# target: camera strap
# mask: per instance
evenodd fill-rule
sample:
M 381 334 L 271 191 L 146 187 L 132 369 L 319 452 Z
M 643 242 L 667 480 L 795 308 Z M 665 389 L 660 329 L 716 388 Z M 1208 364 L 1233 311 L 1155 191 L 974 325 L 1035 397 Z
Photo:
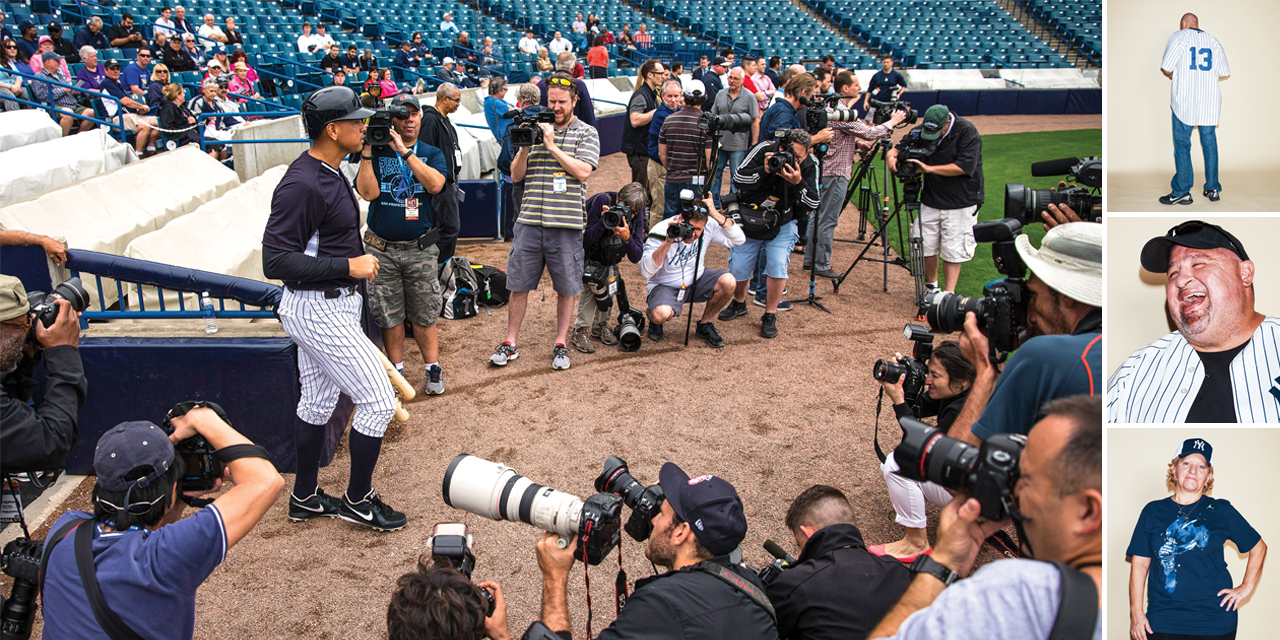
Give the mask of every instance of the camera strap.
M 1091 637 L 1097 624 L 1098 610 L 1098 598 L 1097 585 L 1091 577 L 1079 570 L 1058 561 L 1052 561 L 1060 573 L 1060 590 L 1058 611 L 1048 640 L 1065 640 Z
M 873 443 L 875 452 L 881 464 L 885 463 L 887 456 L 883 451 L 878 441 L 878 430 L 883 406 L 884 388 L 881 387 L 878 397 L 874 430 L 873 437 Z
M 43 585 L 47 570 L 47 564 L 54 546 L 70 535 L 71 529 L 75 529 L 74 549 L 77 567 L 86 595 L 96 620 L 111 640 L 143 640 L 141 636 L 135 632 L 122 621 L 117 614 L 108 607 L 102 595 L 97 578 L 92 549 L 94 531 L 96 524 L 92 518 L 80 518 L 67 523 L 48 539 L 44 549 L 40 573 L 40 586 L 43 599 Z
M 723 565 L 713 562 L 704 560 L 692 568 L 713 575 L 741 592 L 767 612 L 772 620 L 776 622 L 777 616 L 775 609 L 766 595 L 753 584 Z

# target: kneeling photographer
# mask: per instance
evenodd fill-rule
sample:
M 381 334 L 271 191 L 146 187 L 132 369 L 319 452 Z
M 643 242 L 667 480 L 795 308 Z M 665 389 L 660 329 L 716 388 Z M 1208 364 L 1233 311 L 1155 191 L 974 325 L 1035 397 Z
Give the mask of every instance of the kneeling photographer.
M 196 590 L 225 558 L 226 551 L 245 537 L 278 498 L 285 483 L 262 449 L 234 430 L 221 415 L 221 409 L 208 402 L 181 403 L 167 415 L 167 430 L 145 421 L 121 423 L 100 437 L 93 456 L 97 481 L 92 494 L 93 513 L 70 511 L 54 522 L 44 548 L 46 567 L 43 584 L 45 637 L 71 639 L 132 636 L 192 638 L 194 629 Z M 224 465 L 235 485 L 190 518 L 180 519 L 191 494 L 220 488 Z
M 961 493 L 941 511 L 937 543 L 931 555 L 920 555 L 910 568 L 916 574 L 906 592 L 869 636 L 873 638 L 922 639 L 942 637 L 1041 640 L 1050 638 L 1101 639 L 1100 590 L 1102 555 L 1102 398 L 1077 396 L 1057 400 L 1044 407 L 1045 417 L 1032 427 L 1028 436 L 1003 436 L 996 447 L 986 442 L 978 452 L 919 423 L 909 427 L 904 441 L 924 446 L 914 452 L 921 457 L 904 464 L 904 470 L 919 465 L 933 477 L 976 478 L 974 484 L 949 483 Z M 1004 559 L 989 563 L 966 579 L 987 536 L 1007 526 L 1012 518 L 1023 546 L 1020 559 Z M 972 475 L 955 467 L 972 464 Z
M 746 241 L 741 226 L 718 211 L 710 197 L 703 200 L 703 208 L 694 204 L 692 190 L 683 190 L 678 215 L 661 221 L 650 230 L 640 264 L 641 275 L 647 280 L 648 338 L 654 341 L 661 340 L 664 334 L 663 325 L 673 317 L 679 316 L 685 303 L 705 302 L 703 314 L 697 325 L 697 335 L 715 349 L 725 344 L 711 320 L 731 299 L 737 281 L 728 271 L 706 269 L 705 258 L 709 244 L 716 243 L 733 250 Z M 692 294 L 692 300 L 685 299 Z
M 584 289 L 579 295 L 578 311 L 570 341 L 573 347 L 582 353 L 595 353 L 592 337 L 610 346 L 619 344 L 619 336 L 608 326 L 609 314 L 613 306 L 613 298 L 617 295 L 619 313 L 629 312 L 630 304 L 617 266 L 624 257 L 633 263 L 638 263 L 643 255 L 645 226 L 649 207 L 648 197 L 642 184 L 633 182 L 624 186 L 616 192 L 606 192 L 593 195 L 586 201 L 586 225 L 583 232 L 584 260 Z M 633 333 L 638 348 L 639 331 Z M 631 345 L 624 345 L 624 349 L 629 350 Z
M 910 359 L 896 353 L 896 361 L 879 361 L 873 374 L 891 400 L 897 419 L 937 417 L 937 429 L 944 434 L 948 432 L 964 406 L 976 375 L 975 367 L 967 360 L 956 342 L 946 341 L 929 351 L 933 337 L 922 327 L 908 325 L 913 331 L 917 351 Z M 882 462 L 881 467 L 896 514 L 896 522 L 905 528 L 904 537 L 897 542 L 870 547 L 873 553 L 893 556 L 906 563 L 930 551 L 927 533 L 926 501 L 940 506 L 948 503 L 953 497 L 944 487 L 931 482 L 922 482 L 902 477 L 896 457 L 891 452 Z
M 889 168 L 905 182 L 917 174 L 924 174 L 919 198 L 921 212 L 912 227 L 912 235 L 923 239 L 926 287 L 930 290 L 938 290 L 938 258 L 942 258 L 944 279 L 942 290 L 954 292 L 963 262 L 973 259 L 976 243 L 971 230 L 977 220 L 979 206 L 985 201 L 982 165 L 982 142 L 976 127 L 968 121 L 950 112 L 946 105 L 933 105 L 924 113 L 922 125 L 912 129 L 886 156 Z M 904 184 L 904 195 L 910 191 Z
M 724 479 L 709 474 L 691 478 L 676 465 L 668 462 L 660 469 L 659 484 L 665 497 L 657 514 L 652 519 L 652 529 L 645 555 L 653 563 L 671 570 L 666 573 L 636 581 L 635 590 L 614 621 L 596 637 L 600 639 L 645 638 L 696 638 L 700 640 L 777 640 L 773 609 L 755 573 L 731 561 L 729 555 L 744 539 L 747 528 L 742 502 L 733 486 Z M 566 595 L 569 572 L 573 565 L 577 539 L 562 550 L 557 544 L 558 534 L 546 534 L 535 546 L 543 580 L 542 616 L 524 635 L 525 640 L 570 640 L 572 636 Z
M 0 276 L 0 372 L 4 375 L 0 389 L 0 474 L 53 470 L 58 468 L 76 443 L 78 435 L 78 416 L 86 398 L 87 384 L 78 349 L 79 313 L 88 304 L 88 296 L 77 278 L 59 285 L 52 294 L 28 293 L 16 276 Z M 43 400 L 33 406 L 28 403 L 38 384 L 31 378 L 40 360 L 45 363 Z

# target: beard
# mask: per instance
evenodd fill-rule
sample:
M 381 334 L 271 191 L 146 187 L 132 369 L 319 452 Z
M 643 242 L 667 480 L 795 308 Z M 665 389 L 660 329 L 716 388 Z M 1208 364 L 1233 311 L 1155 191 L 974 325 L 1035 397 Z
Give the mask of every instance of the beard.
M 655 531 L 651 537 L 645 552 L 646 558 L 657 565 L 669 568 L 673 567 L 676 557 L 676 551 L 671 542 L 671 535 L 674 525 L 670 525 L 661 532 Z
M 6 331 L 0 335 L 0 373 L 8 373 L 14 371 L 21 362 L 26 338 L 25 334 Z
M 1181 333 L 1193 335 L 1201 333 L 1210 327 L 1213 315 L 1212 303 L 1207 299 L 1198 309 L 1188 310 L 1180 305 L 1175 317 Z

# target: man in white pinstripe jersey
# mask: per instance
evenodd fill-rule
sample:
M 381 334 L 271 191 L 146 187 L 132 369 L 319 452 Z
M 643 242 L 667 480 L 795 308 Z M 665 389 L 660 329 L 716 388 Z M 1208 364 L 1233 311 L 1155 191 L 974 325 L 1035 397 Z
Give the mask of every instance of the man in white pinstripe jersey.
M 1165 236 L 1154 238 L 1145 245 L 1140 258 L 1144 270 L 1167 273 L 1166 294 L 1168 310 L 1178 330 L 1134 352 L 1108 381 L 1107 406 L 1108 422 L 1205 422 L 1228 423 L 1280 422 L 1280 318 L 1265 316 L 1254 309 L 1256 269 L 1239 240 L 1219 226 L 1191 220 L 1174 227 Z
M 1158 199 L 1163 205 L 1192 204 L 1190 190 L 1195 180 L 1190 153 L 1192 128 L 1198 128 L 1205 167 L 1205 183 L 1203 195 L 1211 201 L 1218 202 L 1222 188 L 1218 180 L 1218 158 L 1216 132 L 1221 110 L 1221 94 L 1217 83 L 1230 77 L 1228 61 L 1222 46 L 1217 39 L 1198 28 L 1198 17 L 1188 12 L 1182 17 L 1179 30 L 1169 37 L 1162 60 L 1161 72 L 1172 80 L 1171 101 L 1176 172 L 1171 182 L 1171 193 Z

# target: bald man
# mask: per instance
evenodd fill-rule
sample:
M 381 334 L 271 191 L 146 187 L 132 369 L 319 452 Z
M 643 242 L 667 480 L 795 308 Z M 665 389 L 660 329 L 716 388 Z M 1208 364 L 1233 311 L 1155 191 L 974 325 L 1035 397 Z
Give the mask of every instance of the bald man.
M 1216 38 L 1199 29 L 1198 17 L 1188 12 L 1181 18 L 1179 30 L 1168 39 L 1160 71 L 1172 80 L 1171 101 L 1176 173 L 1171 182 L 1171 193 L 1158 199 L 1165 205 L 1189 205 L 1193 202 L 1190 191 L 1195 179 L 1190 155 L 1192 127 L 1198 128 L 1204 160 L 1205 182 L 1203 196 L 1214 202 L 1219 201 L 1222 188 L 1218 180 L 1218 158 L 1216 135 L 1221 109 L 1221 95 L 1218 83 L 1230 77 L 1230 70 L 1224 50 Z

